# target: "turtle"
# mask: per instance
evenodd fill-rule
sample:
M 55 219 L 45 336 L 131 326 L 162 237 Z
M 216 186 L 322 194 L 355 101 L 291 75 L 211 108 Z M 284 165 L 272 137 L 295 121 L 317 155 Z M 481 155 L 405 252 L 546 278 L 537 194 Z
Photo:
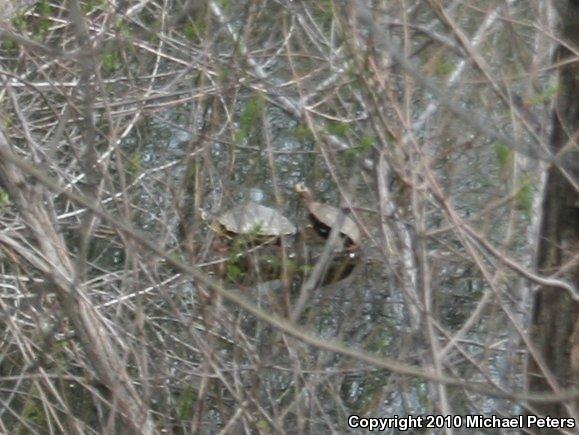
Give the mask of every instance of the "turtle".
M 295 234 L 297 230 L 296 226 L 287 218 L 275 209 L 253 202 L 247 202 L 231 209 L 216 218 L 213 223 L 212 228 L 218 232 L 229 236 L 244 235 L 251 239 L 261 240 L 262 239 L 276 239 L 282 236 Z
M 295 184 L 295 190 L 301 197 L 308 211 L 308 217 L 317 233 L 324 238 L 328 238 L 331 231 L 332 227 L 339 217 L 342 212 L 338 208 L 331 205 L 315 201 L 314 196 L 310 189 L 302 182 Z M 358 226 L 351 217 L 345 216 L 340 230 L 340 234 L 345 240 L 346 246 L 353 246 L 358 245 L 361 239 L 361 234 Z

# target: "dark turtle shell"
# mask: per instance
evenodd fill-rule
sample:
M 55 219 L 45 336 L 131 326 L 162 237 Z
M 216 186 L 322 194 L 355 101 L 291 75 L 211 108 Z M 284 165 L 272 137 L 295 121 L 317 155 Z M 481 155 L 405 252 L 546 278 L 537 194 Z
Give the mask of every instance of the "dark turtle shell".
M 303 183 L 298 183 L 295 187 L 296 192 L 300 194 L 309 212 L 309 218 L 317 232 L 322 236 L 327 238 L 332 228 L 337 221 L 341 213 L 337 207 L 315 201 L 312 193 L 308 187 Z M 350 245 L 356 245 L 361 241 L 361 233 L 357 224 L 349 217 L 345 215 L 343 222 L 339 231 L 342 236 L 348 239 Z

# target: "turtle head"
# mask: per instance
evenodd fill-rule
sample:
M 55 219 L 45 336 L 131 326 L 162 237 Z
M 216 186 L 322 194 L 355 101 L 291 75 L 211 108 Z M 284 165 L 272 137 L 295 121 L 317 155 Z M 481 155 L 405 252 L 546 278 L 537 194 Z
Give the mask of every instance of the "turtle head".
M 213 215 L 208 211 L 200 207 L 198 210 L 201 221 L 205 223 L 210 229 L 219 235 L 225 234 L 223 227 Z
M 210 213 L 206 210 L 202 208 L 198 208 L 198 212 L 200 217 L 202 221 L 207 222 L 211 219 Z
M 306 186 L 304 182 L 299 182 L 294 186 L 294 190 L 306 201 L 313 201 L 313 195 L 310 189 Z

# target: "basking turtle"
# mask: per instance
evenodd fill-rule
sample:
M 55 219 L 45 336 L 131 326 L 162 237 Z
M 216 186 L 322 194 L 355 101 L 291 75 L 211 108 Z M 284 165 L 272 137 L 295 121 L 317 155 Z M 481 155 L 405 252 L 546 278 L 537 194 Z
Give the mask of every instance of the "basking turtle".
M 252 202 L 248 202 L 235 207 L 216 218 L 211 227 L 218 232 L 229 236 L 244 235 L 252 239 L 264 239 L 277 238 L 282 236 L 295 234 L 297 229 L 293 223 L 283 215 L 275 209 Z
M 309 188 L 302 182 L 295 185 L 295 191 L 300 194 L 309 213 L 308 216 L 318 234 L 324 238 L 328 238 L 331 231 L 332 227 L 337 220 L 341 213 L 339 209 L 333 206 L 315 201 L 313 194 Z M 356 245 L 360 242 L 361 234 L 357 224 L 350 217 L 345 216 L 341 227 L 339 231 L 342 237 L 346 240 L 345 243 L 348 246 Z

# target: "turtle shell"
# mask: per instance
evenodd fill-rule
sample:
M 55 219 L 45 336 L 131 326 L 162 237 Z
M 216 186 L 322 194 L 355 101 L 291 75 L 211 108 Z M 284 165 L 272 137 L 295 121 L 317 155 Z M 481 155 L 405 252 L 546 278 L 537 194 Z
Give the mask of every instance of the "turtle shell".
M 284 235 L 288 235 L 295 234 L 297 230 L 294 224 L 277 210 L 255 203 L 250 202 L 235 207 L 218 217 L 216 220 L 227 232 L 235 234 L 255 235 L 257 237 L 278 237 Z
M 333 226 L 338 220 L 341 213 L 339 209 L 330 205 L 317 202 L 312 202 L 307 206 L 310 213 L 309 218 L 316 227 L 316 230 L 328 237 Z M 341 227 L 339 231 L 342 235 L 347 237 L 351 242 L 351 244 L 356 245 L 360 242 L 361 234 L 357 224 L 349 217 L 345 216 Z
M 295 184 L 295 191 L 299 193 L 303 200 L 309 212 L 309 218 L 313 224 L 316 231 L 322 236 L 328 238 L 332 228 L 337 221 L 341 213 L 339 209 L 333 206 L 315 201 L 313 194 L 309 188 L 302 182 Z M 357 245 L 361 239 L 361 234 L 358 225 L 349 217 L 345 215 L 343 222 L 339 231 L 341 235 L 347 239 L 347 244 L 352 245 Z

